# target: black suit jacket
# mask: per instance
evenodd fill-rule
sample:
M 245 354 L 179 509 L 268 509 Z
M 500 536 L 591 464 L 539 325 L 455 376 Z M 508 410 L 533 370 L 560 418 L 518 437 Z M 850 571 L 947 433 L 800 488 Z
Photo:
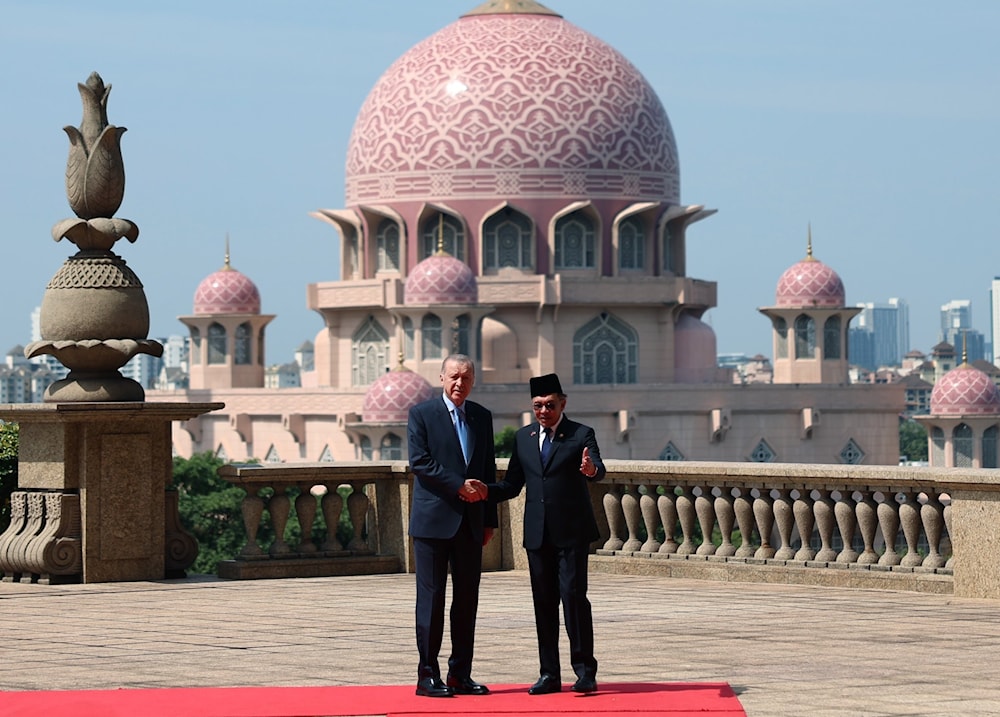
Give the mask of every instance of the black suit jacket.
M 407 428 L 409 463 L 414 476 L 413 497 L 409 528 L 410 535 L 419 538 L 451 538 L 455 536 L 465 515 L 475 540 L 482 541 L 484 526 L 497 527 L 496 504 L 489 501 L 470 503 L 461 500 L 457 494 L 467 478 L 476 478 L 488 484 L 495 482 L 496 470 L 492 414 L 482 405 L 466 400 L 464 404 L 472 453 L 467 467 L 451 416 L 441 395 L 410 408 Z
M 491 501 L 515 498 L 526 485 L 524 517 L 524 547 L 529 550 L 540 548 L 545 537 L 559 547 L 569 547 L 598 540 L 600 535 L 592 507 L 587 479 L 580 471 L 583 447 L 587 446 L 597 471 L 592 481 L 600 480 L 606 473 L 593 428 L 568 419 L 564 414 L 553 438 L 553 445 L 546 466 L 542 465 L 539 450 L 539 424 L 535 423 L 518 430 L 515 436 L 515 446 L 505 479 L 490 488 Z

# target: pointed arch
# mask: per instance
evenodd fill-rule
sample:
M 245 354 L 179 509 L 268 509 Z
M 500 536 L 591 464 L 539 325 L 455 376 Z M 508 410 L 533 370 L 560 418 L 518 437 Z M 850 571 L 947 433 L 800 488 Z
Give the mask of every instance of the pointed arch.
M 532 269 L 534 265 L 533 259 L 534 255 L 534 225 L 530 217 L 509 205 L 505 205 L 487 218 L 483 224 L 482 235 L 482 256 L 483 272 L 494 271 L 504 268 Z
M 388 354 L 389 350 L 388 333 L 374 317 L 369 316 L 355 332 L 352 338 L 352 385 L 357 386 L 365 386 L 370 384 L 385 372 L 388 368 Z
M 573 353 L 574 384 L 628 384 L 637 382 L 638 334 L 629 324 L 610 314 L 603 312 L 578 330 L 574 336 Z

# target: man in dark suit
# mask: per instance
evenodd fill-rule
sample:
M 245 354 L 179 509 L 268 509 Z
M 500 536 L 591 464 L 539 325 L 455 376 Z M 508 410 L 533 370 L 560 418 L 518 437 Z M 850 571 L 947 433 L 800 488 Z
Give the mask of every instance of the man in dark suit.
M 447 698 L 455 694 L 488 695 L 489 689 L 471 678 L 483 546 L 489 541 L 497 524 L 496 504 L 486 501 L 486 485 L 495 482 L 496 472 L 492 414 L 484 407 L 466 399 L 474 386 L 475 370 L 472 358 L 458 354 L 445 358 L 440 376 L 444 394 L 410 408 L 407 428 L 409 461 L 414 478 L 409 534 L 413 537 L 416 575 L 416 636 L 419 658 L 416 695 Z M 447 681 L 441 681 L 438 659 L 443 637 L 446 587 L 450 566 L 453 592 L 450 616 L 451 651 Z
M 567 400 L 556 373 L 530 379 L 533 412 L 537 422 L 519 429 L 505 479 L 488 487 L 490 502 L 513 498 L 526 486 L 523 532 L 532 590 L 540 663 L 540 678 L 528 691 L 534 695 L 561 691 L 560 661 L 558 652 L 560 599 L 570 646 L 570 661 L 577 678 L 572 690 L 587 693 L 597 691 L 592 612 L 587 595 L 587 567 L 590 543 L 599 538 L 599 531 L 591 504 L 588 481 L 600 480 L 606 473 L 593 429 L 563 415 Z

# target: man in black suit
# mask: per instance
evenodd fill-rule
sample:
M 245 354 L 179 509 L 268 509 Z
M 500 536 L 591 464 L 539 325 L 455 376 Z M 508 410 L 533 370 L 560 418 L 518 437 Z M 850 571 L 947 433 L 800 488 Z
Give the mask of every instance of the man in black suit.
M 534 695 L 561 691 L 560 662 L 558 650 L 560 599 L 570 646 L 570 661 L 577 678 L 572 690 L 587 693 L 597 691 L 592 612 L 587 595 L 587 567 L 590 543 L 600 538 L 591 503 L 588 482 L 600 480 L 606 473 L 593 429 L 569 419 L 563 414 L 567 400 L 556 373 L 530 379 L 533 412 L 537 422 L 519 429 L 515 436 L 515 448 L 504 480 L 488 487 L 490 502 L 513 498 L 526 486 L 523 531 L 533 598 L 540 663 L 540 678 L 528 691 Z
M 486 485 L 495 482 L 496 472 L 492 414 L 484 407 L 466 399 L 475 384 L 475 368 L 471 357 L 455 353 L 444 360 L 440 376 L 444 394 L 416 405 L 409 412 L 407 433 L 410 468 L 414 477 L 409 534 L 413 537 L 416 575 L 416 636 L 419 658 L 416 695 L 447 698 L 455 694 L 486 695 L 490 689 L 471 678 L 483 546 L 489 541 L 497 524 L 496 504 L 486 501 Z M 451 653 L 447 681 L 441 681 L 438 659 L 443 637 L 446 587 L 450 566 L 453 592 L 450 616 Z

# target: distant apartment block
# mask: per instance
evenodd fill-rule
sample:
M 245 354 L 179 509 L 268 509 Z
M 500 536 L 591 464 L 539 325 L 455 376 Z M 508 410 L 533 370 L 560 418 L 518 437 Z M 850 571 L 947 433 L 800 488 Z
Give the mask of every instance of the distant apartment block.
M 941 306 L 941 339 L 953 346 L 959 359 L 964 359 L 971 363 L 986 358 L 984 335 L 972 327 L 972 301 L 965 299 L 960 300 L 953 300 Z
M 910 349 L 909 342 L 909 309 L 905 300 L 898 298 L 891 298 L 885 303 L 857 303 L 862 310 L 855 319 L 849 333 L 850 363 L 874 371 L 880 367 L 901 365 L 903 357 Z

